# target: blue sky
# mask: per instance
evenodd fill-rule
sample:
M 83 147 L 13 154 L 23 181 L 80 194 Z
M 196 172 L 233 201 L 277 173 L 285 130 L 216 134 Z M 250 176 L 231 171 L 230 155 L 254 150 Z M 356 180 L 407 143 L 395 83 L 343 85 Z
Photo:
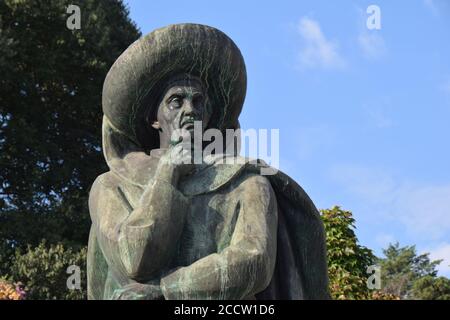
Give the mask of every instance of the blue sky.
M 309 194 L 319 209 L 339 205 L 353 212 L 357 222 L 357 234 L 362 244 L 374 249 L 377 254 L 390 242 L 399 241 L 401 245 L 416 244 L 419 252 L 430 252 L 433 258 L 445 259 L 440 268 L 441 275 L 450 276 L 450 72 L 450 2 L 443 0 L 363 1 L 169 1 L 128 0 L 131 16 L 144 34 L 170 23 L 193 22 L 214 26 L 230 36 L 240 48 L 246 62 L 248 77 L 247 96 L 240 119 L 242 128 L 280 129 L 280 168 L 295 179 Z M 378 5 L 381 13 L 381 30 L 368 30 L 366 8 L 371 4 Z

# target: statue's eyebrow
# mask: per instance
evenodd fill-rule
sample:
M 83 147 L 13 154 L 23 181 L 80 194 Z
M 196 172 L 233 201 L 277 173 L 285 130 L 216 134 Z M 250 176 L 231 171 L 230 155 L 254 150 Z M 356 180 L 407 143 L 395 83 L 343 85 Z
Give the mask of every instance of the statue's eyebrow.
M 178 88 L 174 90 L 174 92 L 169 95 L 169 97 L 165 100 L 170 100 L 174 98 L 181 98 L 188 97 L 195 98 L 201 96 L 203 96 L 203 92 L 201 90 L 197 89 L 190 89 L 182 88 Z
M 168 101 L 169 101 L 169 102 L 176 98 L 183 99 L 186 95 L 185 96 L 184 92 L 176 92 L 174 93 L 169 95 L 169 97 L 165 100 Z

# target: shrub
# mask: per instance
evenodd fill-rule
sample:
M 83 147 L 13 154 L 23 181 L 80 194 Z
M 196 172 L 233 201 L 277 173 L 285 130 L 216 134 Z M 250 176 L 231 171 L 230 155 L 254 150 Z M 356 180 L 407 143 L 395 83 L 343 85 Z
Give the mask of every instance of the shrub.
M 21 281 L 25 285 L 24 289 L 27 294 L 27 299 L 86 299 L 86 257 L 87 249 L 84 247 L 77 250 L 70 248 L 66 248 L 63 244 L 47 245 L 44 241 L 34 248 L 29 247 L 25 254 L 17 249 L 12 265 L 10 276 L 14 281 Z M 67 279 L 72 275 L 67 273 L 67 268 L 72 265 L 77 265 L 80 269 L 81 289 L 69 289 L 67 285 Z
M 21 300 L 25 299 L 25 292 L 22 288 L 21 283 L 13 284 L 8 281 L 4 279 L 0 279 L 0 300 Z

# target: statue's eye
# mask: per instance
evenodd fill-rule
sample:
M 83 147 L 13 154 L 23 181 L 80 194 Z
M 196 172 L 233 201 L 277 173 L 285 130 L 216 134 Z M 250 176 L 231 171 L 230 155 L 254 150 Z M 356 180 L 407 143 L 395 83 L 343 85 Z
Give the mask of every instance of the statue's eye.
M 174 97 L 169 100 L 169 108 L 172 109 L 180 108 L 182 105 L 182 99 L 179 97 Z
M 195 106 L 198 106 L 202 104 L 203 102 L 203 96 L 200 94 L 196 95 L 195 95 L 193 99 L 193 102 Z

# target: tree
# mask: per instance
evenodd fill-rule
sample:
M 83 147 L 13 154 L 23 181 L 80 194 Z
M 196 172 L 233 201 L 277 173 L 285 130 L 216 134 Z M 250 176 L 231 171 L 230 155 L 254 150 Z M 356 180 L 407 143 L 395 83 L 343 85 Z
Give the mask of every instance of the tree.
M 14 255 L 15 250 L 26 255 L 26 251 L 37 247 L 44 237 L 49 245 L 38 250 L 52 250 L 50 245 L 61 243 L 67 248 L 79 249 L 87 244 L 90 222 L 87 204 L 89 188 L 96 176 L 107 170 L 101 151 L 101 123 L 102 119 L 101 100 L 102 85 L 108 69 L 123 50 L 140 36 L 139 30 L 129 18 L 127 9 L 121 0 L 86 0 L 78 4 L 81 11 L 81 29 L 70 30 L 65 26 L 70 14 L 66 13 L 70 0 L 5 0 L 0 3 L 0 100 L 0 276 L 11 272 L 14 263 L 22 260 Z
M 0 82 L 0 162 L 2 169 L 0 175 L 0 238 L 14 241 L 16 246 L 25 247 L 29 244 L 37 245 L 44 236 L 51 242 L 65 241 L 87 243 L 89 220 L 86 204 L 88 189 L 97 175 L 106 170 L 101 151 L 101 100 L 102 84 L 109 68 L 122 51 L 141 35 L 129 18 L 127 10 L 121 1 L 103 0 L 88 0 L 81 3 L 81 30 L 69 30 L 66 26 L 66 20 L 70 15 L 66 13 L 70 0 L 35 1 L 31 0 L 7 0 L 0 2 Z
M 435 277 L 428 275 L 419 279 L 413 284 L 411 292 L 412 292 L 412 296 L 416 299 L 425 300 L 450 300 L 450 279 L 443 277 Z
M 0 300 L 23 300 L 25 297 L 25 291 L 21 288 L 19 284 L 13 284 L 8 281 L 4 279 L 0 278 Z
M 81 270 L 86 270 L 86 257 L 87 249 L 67 248 L 61 244 L 53 245 L 47 245 L 44 240 L 35 248 L 30 247 L 24 252 L 16 251 L 15 258 L 10 271 L 10 278 L 17 282 L 19 278 L 21 282 L 25 284 L 25 290 L 28 299 L 86 299 L 86 272 L 80 272 L 80 289 L 75 288 L 70 290 L 67 285 L 67 280 L 70 275 L 68 272 L 68 267 L 75 266 Z
M 368 289 L 367 284 L 368 275 L 367 272 L 367 267 L 374 264 L 376 259 L 371 250 L 358 244 L 358 240 L 354 232 L 355 226 L 355 221 L 351 212 L 343 210 L 338 206 L 332 207 L 334 208 L 321 210 L 321 216 L 324 224 L 326 235 L 327 251 L 330 286 L 330 291 L 333 299 L 367 299 L 371 297 L 372 292 Z
M 381 269 L 383 288 L 383 292 L 399 296 L 403 299 L 412 299 L 421 297 L 420 289 L 428 287 L 432 284 L 431 279 L 435 279 L 437 275 L 436 267 L 440 264 L 442 260 L 431 261 L 428 253 L 417 255 L 415 246 L 410 246 L 400 247 L 399 243 L 389 245 L 387 249 L 383 250 L 385 258 L 379 260 Z M 428 295 L 424 293 L 424 296 Z

